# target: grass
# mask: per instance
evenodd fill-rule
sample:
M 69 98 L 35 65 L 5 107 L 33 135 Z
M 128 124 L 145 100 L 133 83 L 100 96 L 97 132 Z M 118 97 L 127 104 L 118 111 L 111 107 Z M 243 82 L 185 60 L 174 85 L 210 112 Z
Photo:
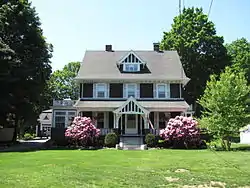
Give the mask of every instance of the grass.
M 185 185 L 194 185 L 207 184 L 211 181 L 217 181 L 226 183 L 227 187 L 250 186 L 250 152 L 244 152 L 240 151 L 234 152 L 213 152 L 209 150 L 159 150 L 137 151 L 103 150 L 90 151 L 76 150 L 48 150 L 46 151 L 27 152 L 19 153 L 0 153 L 0 188 L 7 188 L 12 187 L 19 188 L 44 187 L 48 188 L 81 187 L 85 188 L 92 187 L 106 187 L 110 188 L 125 187 L 141 187 L 145 188 L 164 187 L 177 187 Z M 179 178 L 177 182 L 167 182 L 166 177 Z M 185 169 L 189 172 L 175 173 L 175 169 Z

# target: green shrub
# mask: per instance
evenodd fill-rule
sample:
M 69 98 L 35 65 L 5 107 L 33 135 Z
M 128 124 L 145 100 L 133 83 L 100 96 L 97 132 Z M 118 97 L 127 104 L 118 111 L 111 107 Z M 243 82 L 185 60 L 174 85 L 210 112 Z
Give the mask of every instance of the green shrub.
M 156 138 L 154 134 L 149 133 L 149 134 L 146 135 L 145 140 L 146 143 L 148 147 L 155 147 L 156 145 Z
M 115 146 L 118 142 L 118 138 L 116 133 L 108 133 L 105 137 L 105 138 L 104 142 L 107 147 L 115 147 Z
M 30 140 L 35 138 L 35 135 L 34 134 L 26 133 L 25 133 L 23 137 L 24 140 Z

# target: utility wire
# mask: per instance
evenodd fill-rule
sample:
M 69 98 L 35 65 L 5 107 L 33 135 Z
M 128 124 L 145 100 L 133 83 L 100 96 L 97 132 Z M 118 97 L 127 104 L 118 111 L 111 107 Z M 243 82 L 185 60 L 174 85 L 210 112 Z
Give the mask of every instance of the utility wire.
M 208 17 L 209 17 L 211 10 L 213 2 L 213 0 L 211 0 L 208 13 Z

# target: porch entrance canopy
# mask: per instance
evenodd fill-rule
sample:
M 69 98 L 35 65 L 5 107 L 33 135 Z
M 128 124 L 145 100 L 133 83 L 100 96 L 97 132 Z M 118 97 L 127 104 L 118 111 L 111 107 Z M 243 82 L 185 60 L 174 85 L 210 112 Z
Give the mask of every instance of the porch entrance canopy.
M 150 112 L 137 102 L 135 98 L 131 97 L 127 100 L 127 101 L 123 103 L 124 104 L 120 106 L 120 107 L 113 111 L 116 114 L 149 114 Z

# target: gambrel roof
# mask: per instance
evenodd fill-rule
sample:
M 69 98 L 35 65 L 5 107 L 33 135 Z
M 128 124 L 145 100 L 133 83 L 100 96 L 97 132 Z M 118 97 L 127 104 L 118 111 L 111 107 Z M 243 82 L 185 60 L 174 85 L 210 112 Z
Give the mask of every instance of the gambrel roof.
M 76 80 L 99 80 L 97 79 L 106 80 L 151 80 L 149 81 L 158 80 L 177 80 L 181 81 L 185 84 L 190 80 L 187 78 L 183 69 L 178 53 L 175 51 L 165 51 L 161 52 L 151 51 L 133 51 L 146 65 L 150 72 L 144 73 L 123 73 L 119 71 L 117 63 L 132 51 L 114 51 L 110 52 L 104 51 L 86 51 L 80 69 L 76 78 Z

